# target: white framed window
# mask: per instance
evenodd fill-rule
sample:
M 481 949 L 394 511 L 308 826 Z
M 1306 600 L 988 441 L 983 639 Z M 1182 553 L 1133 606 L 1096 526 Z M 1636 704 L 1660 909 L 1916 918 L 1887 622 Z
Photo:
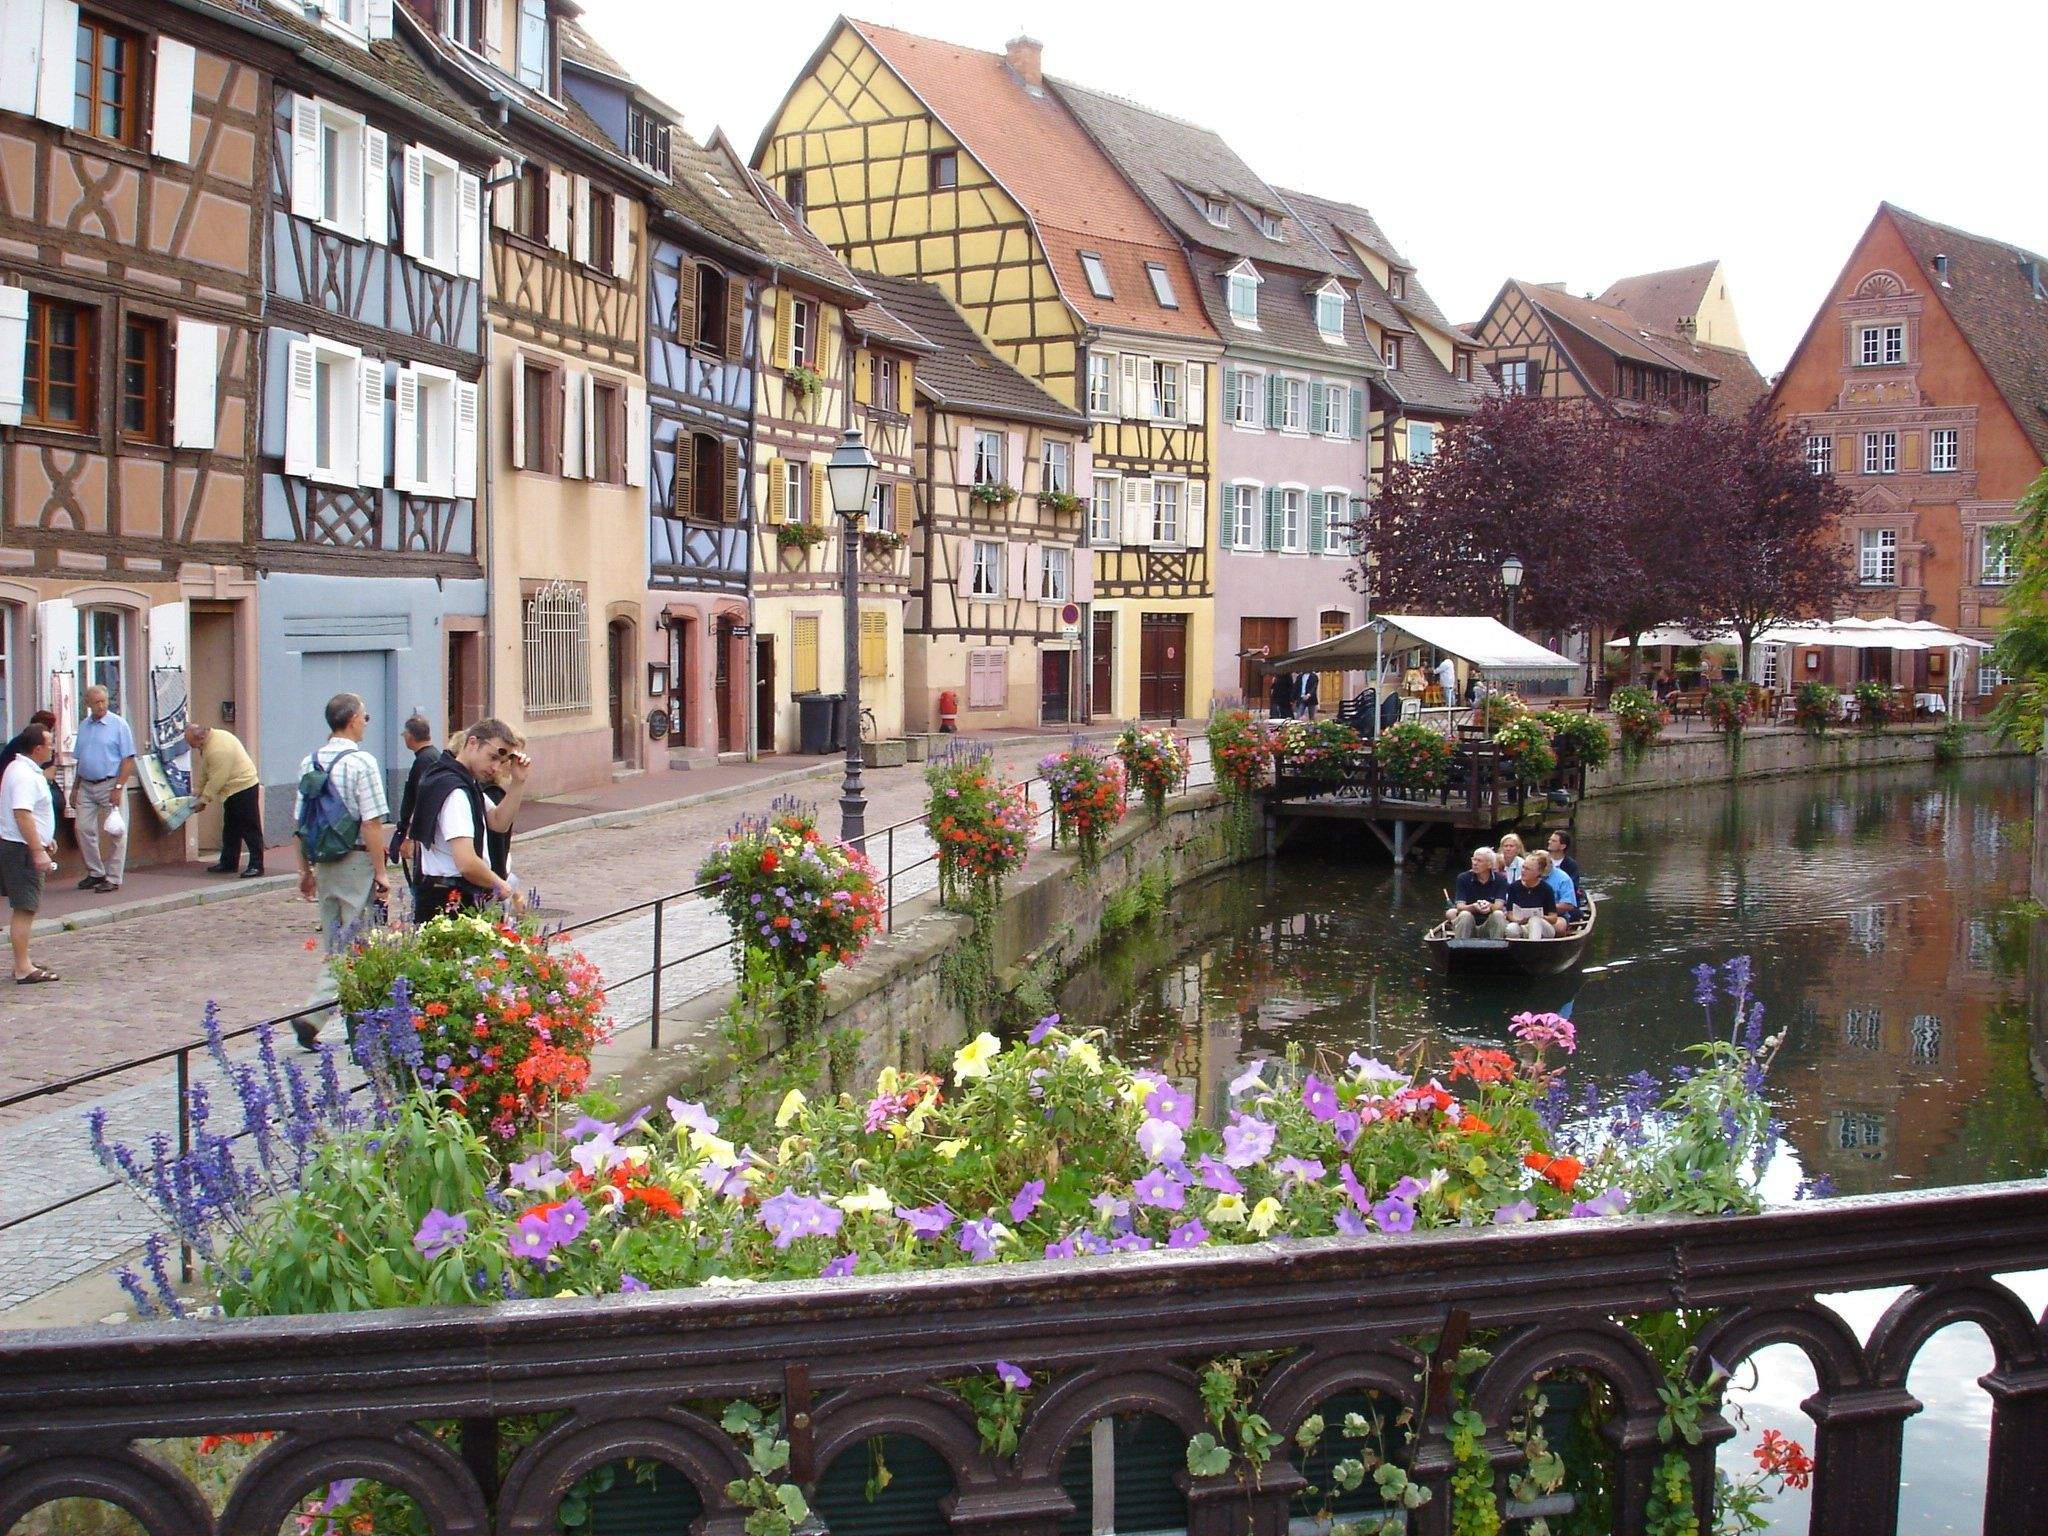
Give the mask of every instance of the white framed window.
M 1402 268 L 1390 268 L 1386 286 L 1389 297 L 1396 300 L 1404 300 L 1406 296 L 1407 274 Z
M 1776 645 L 1767 644 L 1757 647 L 1759 662 L 1756 675 L 1758 683 L 1767 690 L 1779 686 L 1779 658 L 1782 647 Z
M 380 361 L 364 358 L 356 347 L 315 335 L 287 343 L 285 474 L 333 485 L 383 484 L 385 369 Z
M 1262 209 L 1258 214 L 1258 220 L 1261 233 L 1265 238 L 1276 241 L 1282 240 L 1284 236 L 1284 224 L 1280 216 Z
M 871 408 L 895 413 L 899 400 L 899 365 L 895 358 L 877 355 L 872 360 L 871 389 Z
M 1256 273 L 1246 268 L 1240 268 L 1229 272 L 1226 276 L 1228 311 L 1233 323 L 1249 328 L 1257 328 L 1260 279 Z
M 1235 380 L 1235 397 L 1231 402 L 1231 420 L 1236 426 L 1259 427 L 1264 425 L 1262 409 L 1263 374 L 1237 371 L 1230 376 Z
M 1066 546 L 1039 545 L 1042 564 L 1040 589 L 1042 602 L 1064 603 L 1071 599 L 1073 588 L 1073 551 Z
M 1165 265 L 1159 262 L 1146 262 L 1146 269 L 1156 301 L 1162 308 L 1175 309 L 1179 307 L 1177 297 L 1173 288 L 1170 275 Z
M 782 465 L 784 480 L 783 508 L 786 521 L 795 524 L 808 522 L 810 477 L 807 464 L 797 461 L 784 461 Z
M 1087 366 L 1087 410 L 1093 416 L 1114 417 L 1117 413 L 1115 390 L 1116 359 L 1111 353 L 1090 352 Z
M 2016 524 L 1986 525 L 1980 531 L 1980 585 L 2001 586 L 2010 584 L 2017 575 L 2017 561 L 2015 556 Z
M 1395 372 L 1400 371 L 1402 366 L 1403 341 L 1400 336 L 1392 334 L 1384 335 L 1382 348 L 1388 369 Z M 1526 376 L 1523 389 L 1504 391 L 1511 393 L 1526 393 Z
M 1255 551 L 1261 548 L 1258 507 L 1260 488 L 1255 485 L 1239 483 L 1225 487 L 1224 500 L 1226 519 L 1226 537 L 1230 547 L 1239 550 Z
M 358 40 L 367 39 L 368 15 L 368 0 L 318 0 L 318 7 L 322 20 L 331 28 L 342 32 Z
M 1300 432 L 1307 430 L 1307 403 L 1308 391 L 1306 381 L 1291 377 L 1282 377 L 1279 381 L 1278 396 L 1281 409 L 1279 425 L 1283 431 Z
M 1932 430 L 1930 437 L 1929 470 L 1936 472 L 1953 472 L 1959 467 L 1959 428 L 1937 428 Z
M 473 277 L 480 276 L 481 180 L 463 171 L 456 161 L 427 147 L 407 146 L 403 153 L 403 246 L 407 255 L 446 274 Z
M 1320 541 L 1311 533 L 1311 548 L 1326 554 L 1343 555 L 1349 553 L 1352 493 L 1344 487 L 1327 488 L 1322 498 L 1322 524 Z
M 456 494 L 457 414 L 458 379 L 451 371 L 427 365 L 415 365 L 397 368 L 394 387 L 395 401 L 394 451 L 391 483 L 400 491 L 432 497 L 451 497 Z M 474 452 L 473 432 L 469 451 Z
M 1071 446 L 1065 441 L 1049 438 L 1044 442 L 1042 469 L 1042 490 L 1049 492 L 1068 492 L 1071 488 Z
M 1820 476 L 1832 474 L 1834 470 L 1834 438 L 1828 434 L 1809 434 L 1806 439 L 1806 460 L 1810 471 L 1813 475 Z
M 1304 553 L 1307 547 L 1306 510 L 1306 492 L 1299 488 L 1283 488 L 1280 494 L 1280 516 L 1281 550 L 1286 553 Z
M 976 429 L 973 438 L 972 483 L 976 485 L 1001 485 L 1005 482 L 1004 462 L 1006 445 L 1004 435 L 1000 432 Z
M 1979 697 L 1989 696 L 2006 683 L 2007 678 L 2001 667 L 1994 662 L 1986 661 L 1978 665 L 1976 679 L 1976 692 Z
M 874 531 L 893 532 L 896 500 L 896 486 L 887 481 L 877 480 L 871 493 L 869 508 L 869 528 Z
M 1208 222 L 1219 228 L 1228 227 L 1228 206 L 1222 199 L 1209 194 L 1199 194 L 1196 199 L 1204 217 Z
M 518 0 L 518 27 L 516 41 L 516 61 L 517 77 L 521 84 L 537 91 L 548 92 L 552 81 L 551 40 L 545 0 Z
M 1003 597 L 1004 546 L 1000 541 L 976 539 L 972 541 L 969 595 L 976 599 L 998 600 Z
M 1317 291 L 1315 302 L 1315 316 L 1318 332 L 1326 342 L 1341 342 L 1343 338 L 1343 319 L 1344 303 L 1342 291 L 1332 285 Z
M 369 126 L 361 115 L 315 97 L 295 97 L 292 114 L 293 126 L 291 212 L 351 239 L 386 240 L 388 226 L 388 136 Z
M 1340 383 L 1328 383 L 1323 390 L 1321 420 L 1316 423 L 1316 430 L 1326 436 L 1341 438 L 1349 435 L 1350 401 L 1350 387 Z
M 1093 477 L 1089 510 L 1089 540 L 1093 545 L 1116 545 L 1119 541 L 1120 480 L 1116 475 L 1097 475 Z
M 1154 481 L 1152 532 L 1152 544 L 1160 546 L 1178 546 L 1183 541 L 1183 502 L 1185 482 L 1177 480 L 1159 479 Z
M 1423 463 L 1432 458 L 1436 449 L 1437 429 L 1435 423 L 1411 422 L 1408 428 L 1408 456 L 1411 463 Z
M 1859 536 L 1859 579 L 1862 585 L 1895 585 L 1897 580 L 1897 555 L 1898 535 L 1895 529 L 1862 529 Z
M 816 336 L 815 311 L 811 301 L 794 297 L 790 303 L 791 331 L 789 356 L 792 362 L 808 366 L 815 357 Z
M 1898 433 L 1894 430 L 1865 433 L 1862 439 L 1862 472 L 1867 475 L 1896 473 L 1898 458 Z
M 111 607 L 90 607 L 78 611 L 79 637 L 77 655 L 77 706 L 82 712 L 85 689 L 94 685 L 106 688 L 112 709 L 120 713 L 124 708 L 123 685 L 127 674 L 126 661 L 127 615 L 123 610 Z
M 1098 253 L 1083 251 L 1078 253 L 1085 277 L 1093 296 L 1103 299 L 1114 298 L 1113 288 L 1103 259 Z
M 1900 323 L 1891 323 L 1860 328 L 1858 357 L 1861 365 L 1870 366 L 1897 364 L 1903 361 L 1905 352 L 1904 325 Z
M 1530 393 L 1529 363 L 1527 359 L 1517 359 L 1499 362 L 1494 364 L 1502 395 L 1525 396 Z
M 1151 371 L 1150 415 L 1155 419 L 1172 421 L 1181 419 L 1181 399 L 1182 365 L 1178 362 L 1154 360 Z

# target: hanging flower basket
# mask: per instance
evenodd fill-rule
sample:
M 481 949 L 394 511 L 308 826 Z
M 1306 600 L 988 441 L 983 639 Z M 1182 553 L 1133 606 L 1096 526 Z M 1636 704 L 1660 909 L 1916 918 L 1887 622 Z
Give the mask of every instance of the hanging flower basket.
M 1121 763 L 1114 757 L 1104 758 L 1078 746 L 1042 759 L 1039 768 L 1047 782 L 1054 812 L 1054 844 L 1064 841 L 1076 852 L 1084 873 L 1098 868 L 1106 837 L 1123 818 L 1127 803 L 1126 781 Z
M 1115 745 L 1116 755 L 1124 766 L 1129 784 L 1139 790 L 1155 824 L 1163 820 L 1166 797 L 1185 780 L 1189 764 L 1189 756 L 1184 741 L 1170 730 L 1132 726 L 1120 735 Z
M 928 793 L 924 824 L 938 851 L 941 901 L 957 909 L 995 905 L 1003 880 L 1025 864 L 1036 816 L 1022 787 L 1001 777 L 987 748 L 956 746 L 926 767 Z

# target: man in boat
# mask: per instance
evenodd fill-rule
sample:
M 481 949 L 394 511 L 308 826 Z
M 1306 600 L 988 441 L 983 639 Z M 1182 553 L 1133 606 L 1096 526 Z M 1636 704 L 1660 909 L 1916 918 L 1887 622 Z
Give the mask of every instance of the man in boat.
M 1530 852 L 1523 858 L 1519 880 L 1512 883 L 1507 901 L 1508 915 L 1506 934 L 1507 938 L 1548 939 L 1561 935 L 1568 924 L 1559 914 L 1557 895 L 1547 878 L 1550 871 L 1548 855 L 1539 850 Z
M 1570 880 L 1574 907 L 1584 910 L 1583 884 L 1578 864 L 1571 852 L 1572 839 L 1568 830 L 1558 829 L 1549 834 L 1547 849 L 1554 868 Z
M 1460 874 L 1456 881 L 1454 905 L 1445 913 L 1456 939 L 1469 939 L 1479 936 L 1494 939 L 1505 938 L 1507 922 L 1505 904 L 1510 894 L 1507 881 L 1497 868 L 1493 849 L 1482 846 L 1473 850 L 1470 870 Z

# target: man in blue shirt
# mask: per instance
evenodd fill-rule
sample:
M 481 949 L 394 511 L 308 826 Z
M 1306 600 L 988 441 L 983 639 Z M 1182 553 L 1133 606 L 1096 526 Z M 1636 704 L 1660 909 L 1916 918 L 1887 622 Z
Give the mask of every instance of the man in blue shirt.
M 83 700 L 87 712 L 77 728 L 73 749 L 75 777 L 69 801 L 88 874 L 78 882 L 78 889 L 105 892 L 118 891 L 123 880 L 128 839 L 125 793 L 136 772 L 136 745 L 128 723 L 111 709 L 107 689 L 96 683 L 85 690 Z M 104 830 L 118 810 L 117 831 Z
M 1507 880 L 1498 872 L 1494 850 L 1483 846 L 1474 850 L 1469 871 L 1460 874 L 1456 882 L 1454 904 L 1446 914 L 1455 938 L 1470 939 L 1478 935 L 1495 939 L 1504 938 L 1506 930 L 1505 904 L 1510 893 Z
M 1571 853 L 1572 839 L 1569 832 L 1559 828 L 1550 834 L 1547 846 L 1554 867 L 1568 877 L 1572 885 L 1574 905 L 1583 910 L 1585 904 L 1583 896 L 1583 883 L 1579 866 Z

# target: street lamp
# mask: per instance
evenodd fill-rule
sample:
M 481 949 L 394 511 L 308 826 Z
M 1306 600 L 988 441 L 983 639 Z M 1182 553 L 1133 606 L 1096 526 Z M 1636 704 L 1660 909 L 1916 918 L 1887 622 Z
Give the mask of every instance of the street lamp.
M 879 463 L 864 443 L 858 428 L 848 427 L 825 467 L 833 508 L 842 521 L 843 609 L 843 647 L 847 736 L 845 771 L 841 802 L 841 839 L 854 847 L 864 847 L 865 814 L 860 733 L 861 710 L 859 664 L 858 567 L 860 525 L 872 502 Z
M 1507 622 L 1510 629 L 1515 629 L 1516 596 L 1522 581 L 1524 567 L 1519 558 L 1511 555 L 1503 562 L 1500 574 L 1502 583 L 1506 591 L 1507 611 Z

